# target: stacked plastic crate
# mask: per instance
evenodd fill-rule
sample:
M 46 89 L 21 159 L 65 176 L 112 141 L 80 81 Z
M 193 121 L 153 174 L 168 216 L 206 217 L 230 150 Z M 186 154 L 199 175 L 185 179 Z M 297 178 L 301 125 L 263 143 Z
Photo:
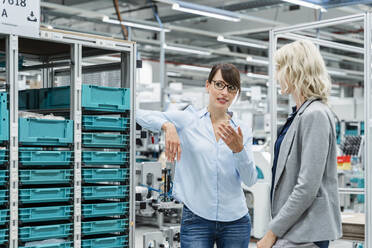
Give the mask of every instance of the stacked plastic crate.
M 129 193 L 129 145 L 130 141 L 129 130 L 130 93 L 129 89 L 105 87 L 101 87 L 89 85 L 83 85 L 82 96 L 83 115 L 82 120 L 83 125 L 82 142 L 83 146 L 82 159 L 82 177 L 83 181 L 82 190 L 82 248 L 128 247 Z
M 129 173 L 130 167 L 129 154 L 130 132 L 130 89 L 96 86 L 83 84 L 82 89 L 81 104 L 83 112 L 82 121 L 82 149 L 82 218 L 82 226 L 81 230 L 82 238 L 81 247 L 86 248 L 101 248 L 128 247 L 129 219 L 129 199 L 130 185 Z M 27 104 L 19 102 L 20 108 L 27 105 L 27 109 L 34 109 L 59 112 L 67 111 L 70 107 L 70 86 L 36 90 L 30 90 L 20 93 L 20 99 L 27 100 Z M 35 163 L 27 165 L 48 165 L 69 166 L 71 154 L 67 153 L 63 156 L 60 150 L 53 149 L 52 151 L 33 151 L 32 158 L 40 158 Z M 50 209 L 52 217 L 56 220 L 56 216 L 62 218 L 70 218 L 73 208 L 62 209 L 61 206 L 68 207 L 65 205 L 57 205 L 61 208 Z M 62 172 L 50 180 L 46 179 L 44 183 L 51 182 L 58 183 L 74 174 L 68 168 L 58 167 Z M 57 129 L 51 126 L 47 127 L 35 126 L 29 130 L 45 135 L 49 130 L 54 133 Z M 21 159 L 22 165 L 26 167 L 30 151 L 22 151 Z M 63 193 L 49 186 L 47 193 L 38 188 L 38 192 L 46 195 L 54 189 L 56 193 Z M 48 136 L 41 140 L 48 143 L 56 141 L 54 137 Z M 63 230 L 50 228 L 50 233 L 57 237 L 56 232 Z M 70 231 L 71 224 L 66 224 L 64 231 Z M 70 187 L 64 196 L 69 197 L 72 192 Z M 34 156 L 46 152 L 42 160 L 39 156 Z M 44 220 L 38 219 L 36 214 L 35 221 L 39 222 Z M 22 242 L 22 236 L 22 229 L 19 237 Z M 35 141 L 28 144 L 35 145 Z M 71 247 L 66 245 L 57 247 Z M 58 164 L 50 163 L 53 161 Z
M 9 142 L 9 121 L 8 100 L 8 94 L 5 92 L 1 92 L 0 95 L 0 146 L 1 144 L 0 153 L 0 247 L 7 247 L 8 242 L 9 220 L 9 182 L 8 184 L 9 176 L 8 151 L 6 148 Z
M 71 238 L 73 226 L 72 222 L 73 204 L 73 192 L 72 188 L 73 170 L 71 146 L 73 139 L 73 121 L 60 119 L 19 118 L 19 235 L 19 247 L 43 247 L 46 245 L 63 248 L 72 247 L 72 243 Z M 37 109 L 42 103 L 35 99 L 39 92 L 32 90 L 30 94 L 35 94 L 36 97 L 20 98 L 20 108 Z M 31 101 L 35 103 L 35 106 L 30 106 Z M 28 102 L 24 103 L 25 98 Z

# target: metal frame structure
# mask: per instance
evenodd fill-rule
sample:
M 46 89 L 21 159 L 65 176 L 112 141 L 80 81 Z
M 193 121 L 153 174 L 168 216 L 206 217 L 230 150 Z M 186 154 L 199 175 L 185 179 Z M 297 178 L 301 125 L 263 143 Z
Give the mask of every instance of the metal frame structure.
M 370 151 L 372 146 L 372 99 L 371 74 L 372 70 L 371 65 L 371 43 L 372 13 L 367 13 L 315 22 L 296 25 L 288 27 L 274 29 L 270 31 L 269 66 L 269 70 L 270 84 L 269 84 L 271 123 L 271 152 L 273 161 L 274 147 L 274 141 L 277 136 L 276 121 L 277 123 L 277 83 L 274 78 L 275 72 L 274 54 L 277 49 L 277 44 L 278 38 L 284 38 L 290 40 L 295 40 L 303 38 L 308 39 L 316 44 L 341 50 L 351 51 L 355 53 L 364 54 L 364 107 L 365 135 L 364 159 L 365 177 L 365 247 L 372 247 L 372 238 L 370 235 L 372 232 L 372 155 Z M 295 32 L 318 28 L 327 27 L 344 23 L 350 23 L 353 22 L 363 22 L 364 28 L 364 48 L 355 47 L 336 43 L 315 38 L 311 38 L 293 33 Z
M 134 113 L 135 99 L 136 50 L 136 43 L 99 36 L 83 34 L 58 30 L 50 30 L 41 28 L 40 33 L 40 38 L 34 40 L 48 41 L 70 45 L 70 56 L 71 62 L 70 66 L 71 88 L 71 106 L 70 117 L 74 122 L 74 213 L 74 225 L 73 242 L 75 248 L 81 248 L 81 214 L 82 170 L 81 165 L 82 157 L 82 105 L 81 103 L 83 47 L 87 47 L 101 49 L 121 53 L 121 66 L 117 69 L 121 69 L 121 87 L 126 87 L 131 89 L 131 108 L 130 119 L 131 123 L 130 142 L 130 196 L 129 225 L 129 247 L 134 247 L 135 209 L 134 185 L 135 141 L 134 131 L 135 129 L 135 117 Z M 9 86 L 10 132 L 10 154 L 9 158 L 10 166 L 10 215 L 9 248 L 18 248 L 18 79 L 18 53 L 19 49 L 18 42 L 19 37 L 12 35 L 5 35 L 6 43 L 6 68 L 7 82 Z M 45 68 L 51 67 L 46 64 Z
M 10 175 L 9 180 L 9 194 L 10 202 L 9 206 L 10 208 L 9 243 L 11 248 L 15 248 L 18 247 L 18 176 L 18 37 L 13 35 L 6 36 L 6 64 L 7 82 L 9 85 L 9 97 L 10 131 L 9 140 L 10 138 L 9 147 L 9 165 L 10 163 L 9 172 Z

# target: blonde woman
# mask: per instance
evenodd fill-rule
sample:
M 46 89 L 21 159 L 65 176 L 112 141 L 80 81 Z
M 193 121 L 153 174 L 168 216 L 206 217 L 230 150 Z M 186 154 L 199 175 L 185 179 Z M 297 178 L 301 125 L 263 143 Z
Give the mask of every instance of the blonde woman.
M 290 94 L 296 103 L 292 113 L 278 135 L 275 145 L 271 196 L 272 204 L 271 208 L 272 216 L 268 232 L 257 244 L 257 248 L 266 248 L 270 247 L 279 248 L 300 247 L 305 248 L 325 248 L 329 246 L 329 241 L 342 237 L 337 177 L 336 142 L 334 117 L 327 105 L 331 84 L 325 65 L 319 51 L 314 44 L 306 40 L 299 40 L 284 46 L 275 53 L 276 70 L 276 78 L 280 85 L 282 94 Z

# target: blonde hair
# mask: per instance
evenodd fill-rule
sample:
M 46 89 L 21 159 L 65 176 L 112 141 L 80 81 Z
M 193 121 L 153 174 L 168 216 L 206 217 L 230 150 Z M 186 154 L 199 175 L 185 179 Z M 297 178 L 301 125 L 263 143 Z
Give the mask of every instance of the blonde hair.
M 291 88 L 297 96 L 303 96 L 306 100 L 310 98 L 317 98 L 326 103 L 330 94 L 331 84 L 330 78 L 326 69 L 325 63 L 317 47 L 311 42 L 307 40 L 299 40 L 281 47 L 275 54 L 277 80 L 283 83 L 287 89 L 283 90 L 288 93 L 288 90 Z

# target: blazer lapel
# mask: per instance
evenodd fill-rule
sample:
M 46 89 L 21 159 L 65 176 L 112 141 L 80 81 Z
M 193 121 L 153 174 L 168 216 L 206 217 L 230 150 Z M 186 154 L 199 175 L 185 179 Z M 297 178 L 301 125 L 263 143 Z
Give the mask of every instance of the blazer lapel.
M 286 134 L 282 142 L 279 153 L 277 162 L 277 166 L 276 170 L 274 184 L 273 186 L 275 190 L 275 188 L 284 169 L 292 143 L 296 133 L 298 118 L 297 114 Z
M 299 119 L 302 114 L 304 111 L 312 102 L 318 100 L 316 99 L 310 99 L 304 103 L 300 108 L 298 111 L 296 116 L 286 134 L 281 145 L 278 157 L 277 167 L 276 170 L 274 184 L 272 187 L 274 187 L 273 195 L 275 192 L 275 188 L 285 167 L 291 147 L 293 143 L 298 125 Z

